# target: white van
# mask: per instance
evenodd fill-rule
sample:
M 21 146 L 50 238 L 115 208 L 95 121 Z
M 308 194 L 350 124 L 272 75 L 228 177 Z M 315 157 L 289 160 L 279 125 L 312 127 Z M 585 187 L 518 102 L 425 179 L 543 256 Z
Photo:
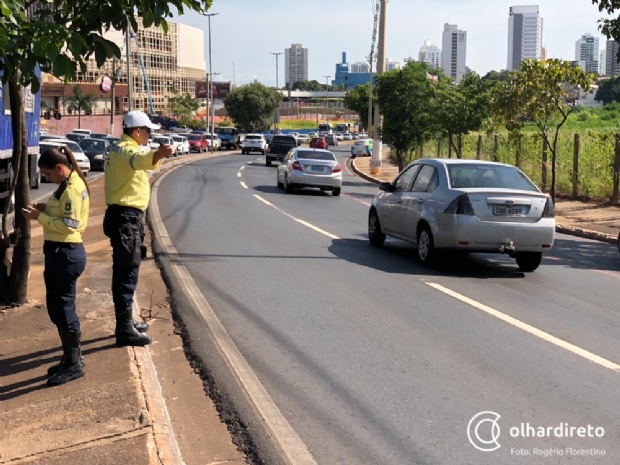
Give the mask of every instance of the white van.
M 83 134 L 89 136 L 93 135 L 92 134 L 92 130 L 88 129 L 73 129 L 72 133 L 75 134 Z

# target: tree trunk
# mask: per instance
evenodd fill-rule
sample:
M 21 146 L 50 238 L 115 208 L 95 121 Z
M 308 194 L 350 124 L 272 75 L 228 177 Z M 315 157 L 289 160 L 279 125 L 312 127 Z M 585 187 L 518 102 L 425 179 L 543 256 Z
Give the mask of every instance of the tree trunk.
M 13 140 L 13 165 L 17 166 L 16 162 L 19 158 L 19 169 L 14 174 L 17 178 L 15 194 L 15 230 L 17 239 L 13 253 L 13 258 L 9 278 L 9 286 L 6 298 L 7 302 L 13 304 L 25 304 L 27 297 L 28 280 L 30 269 L 30 239 L 31 233 L 30 220 L 21 213 L 21 208 L 30 204 L 29 193 L 29 176 L 28 147 L 23 95 L 23 86 L 18 84 L 16 76 L 9 83 L 10 102 Z
M 78 129 L 81 129 L 81 109 L 82 108 L 78 107 Z
M 552 159 L 552 167 L 551 186 L 550 193 L 551 199 L 554 205 L 555 205 L 556 195 L 556 147 L 554 143 L 554 147 L 550 148 Z

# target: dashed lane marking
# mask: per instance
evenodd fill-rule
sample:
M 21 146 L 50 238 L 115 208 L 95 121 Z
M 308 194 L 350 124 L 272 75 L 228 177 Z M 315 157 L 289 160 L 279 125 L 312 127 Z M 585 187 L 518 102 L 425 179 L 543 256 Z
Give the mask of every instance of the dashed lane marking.
M 254 194 L 254 197 L 269 206 L 275 209 L 284 215 L 297 222 L 317 232 L 330 238 L 336 240 L 341 238 L 317 227 L 303 220 L 297 218 L 282 210 L 270 202 L 258 195 Z

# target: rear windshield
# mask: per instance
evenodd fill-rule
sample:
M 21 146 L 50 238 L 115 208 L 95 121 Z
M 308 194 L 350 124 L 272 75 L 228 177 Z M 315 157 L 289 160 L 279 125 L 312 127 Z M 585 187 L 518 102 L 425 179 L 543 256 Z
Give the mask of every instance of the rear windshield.
M 323 152 L 308 150 L 299 150 L 296 155 L 297 159 L 325 160 L 332 161 L 336 161 L 335 156 L 330 152 Z
M 537 188 L 532 182 L 528 180 L 524 174 L 515 167 L 499 165 L 478 164 L 448 164 L 448 170 L 451 186 L 454 188 L 499 188 L 514 189 L 539 192 Z
M 183 142 L 184 140 L 184 138 L 180 137 L 173 137 L 172 139 L 176 142 Z
M 325 141 L 325 138 L 321 138 L 323 137 L 319 138 L 313 138 L 311 142 L 316 142 L 314 143 L 318 142 Z
M 296 141 L 294 137 L 290 136 L 274 136 L 272 140 L 272 142 L 277 143 L 277 142 L 288 143 L 296 145 Z
M 83 139 L 79 144 L 83 149 L 104 150 L 106 146 L 106 143 L 102 141 L 90 139 Z
M 188 138 L 188 140 L 201 140 L 201 136 L 199 135 L 189 135 Z
M 249 135 L 245 137 L 245 140 L 262 140 L 262 136 L 254 135 Z

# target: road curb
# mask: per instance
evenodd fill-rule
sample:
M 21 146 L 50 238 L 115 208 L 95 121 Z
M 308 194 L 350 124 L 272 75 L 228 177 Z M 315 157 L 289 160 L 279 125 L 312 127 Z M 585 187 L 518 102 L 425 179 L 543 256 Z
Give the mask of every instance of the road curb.
M 607 243 L 616 245 L 618 242 L 618 237 L 608 234 L 592 230 L 571 226 L 560 224 L 556 224 L 556 232 L 559 233 L 573 236 Z M 362 172 L 357 167 L 355 163 L 356 159 L 352 159 L 351 166 L 353 172 L 360 177 L 374 184 L 380 184 L 384 181 Z

